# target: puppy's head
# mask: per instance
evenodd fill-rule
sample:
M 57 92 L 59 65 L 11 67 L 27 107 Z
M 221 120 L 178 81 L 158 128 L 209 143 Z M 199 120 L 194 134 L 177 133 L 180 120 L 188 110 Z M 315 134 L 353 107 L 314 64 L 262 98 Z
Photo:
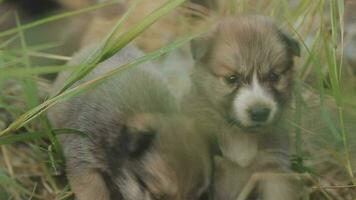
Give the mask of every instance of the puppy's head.
M 138 200 L 184 200 L 188 199 L 192 200 L 209 199 L 207 192 L 210 186 L 212 161 L 210 157 L 208 147 L 200 137 L 194 131 L 189 123 L 184 119 L 180 117 L 170 116 L 161 116 L 143 115 L 130 120 L 129 126 L 122 130 L 117 145 L 114 145 L 110 154 L 113 156 L 123 155 L 123 159 L 112 158 L 110 165 L 109 175 L 106 179 L 110 186 L 113 199 Z
M 271 22 L 265 18 L 260 16 L 244 16 L 242 17 L 230 18 L 222 20 L 206 34 L 194 40 L 191 45 L 193 57 L 196 63 L 192 77 L 192 82 L 201 97 L 202 95 L 210 104 L 212 108 L 222 115 L 228 120 L 244 128 L 255 128 L 270 124 L 276 120 L 279 114 L 288 100 L 291 92 L 291 87 L 293 75 L 293 57 L 301 55 L 298 43 L 289 37 Z

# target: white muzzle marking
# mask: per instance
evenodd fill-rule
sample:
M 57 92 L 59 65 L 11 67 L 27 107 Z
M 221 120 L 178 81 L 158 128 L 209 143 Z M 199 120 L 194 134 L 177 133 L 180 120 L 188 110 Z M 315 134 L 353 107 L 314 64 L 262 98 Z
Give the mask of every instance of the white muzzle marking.
M 251 85 L 243 86 L 237 93 L 233 102 L 233 111 L 235 116 L 237 120 L 242 126 L 249 127 L 271 123 L 273 120 L 277 111 L 277 104 L 271 94 L 260 84 L 256 73 L 254 73 L 252 83 Z M 268 118 L 262 122 L 254 121 L 251 117 L 249 111 L 255 106 L 262 106 L 269 110 Z

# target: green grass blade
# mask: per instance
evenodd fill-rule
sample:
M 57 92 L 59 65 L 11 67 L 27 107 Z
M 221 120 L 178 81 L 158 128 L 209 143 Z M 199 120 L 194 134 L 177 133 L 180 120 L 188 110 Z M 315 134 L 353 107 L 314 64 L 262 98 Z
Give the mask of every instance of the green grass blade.
M 128 64 L 122 66 L 118 66 L 115 70 L 109 72 L 97 78 L 84 83 L 68 90 L 67 90 L 60 94 L 46 101 L 22 115 L 13 122 L 4 130 L 0 132 L 0 136 L 9 133 L 18 129 L 37 117 L 45 111 L 59 102 L 63 101 L 81 93 L 91 88 L 92 88 L 110 78 L 127 69 L 138 65 L 150 60 L 156 59 L 161 56 L 181 46 L 202 33 L 203 32 L 189 34 L 188 35 L 179 39 L 174 42 L 144 56 L 139 58 Z
M 136 7 L 142 0 L 135 0 L 130 7 L 120 19 L 112 30 L 98 47 L 91 54 L 87 59 L 83 60 L 79 66 L 75 68 L 74 67 L 75 71 L 71 73 L 69 77 L 67 78 L 68 86 L 65 85 L 61 91 L 59 93 L 63 92 L 64 90 L 68 88 L 75 82 L 80 79 L 92 70 L 100 60 L 108 49 L 110 49 L 111 43 L 117 42 L 114 39 L 116 38 L 116 34 L 119 32 L 121 27 L 123 23 L 134 10 Z
M 59 92 L 57 95 L 61 93 L 67 89 L 77 81 L 81 79 L 85 76 L 92 70 L 96 67 L 96 64 L 110 57 L 121 49 L 139 35 L 143 32 L 151 25 L 186 1 L 184 0 L 171 0 L 166 3 L 159 8 L 154 11 L 138 23 L 134 25 L 119 37 L 117 40 L 113 41 L 112 45 L 104 45 L 102 49 L 94 57 L 86 60 L 79 65 L 83 67 L 78 68 L 78 71 L 73 72 L 68 78 L 65 83 L 63 88 Z M 109 36 L 107 40 L 112 40 L 112 37 Z M 114 32 L 110 34 L 115 34 Z M 107 44 L 107 42 L 103 43 Z
M 22 80 L 22 88 L 27 106 L 28 109 L 35 107 L 39 103 L 38 100 L 38 91 L 36 83 L 30 78 L 29 78 Z M 22 49 L 22 55 L 24 62 L 25 68 L 30 69 L 31 65 L 30 58 L 28 54 L 28 47 L 27 43 L 21 23 L 18 15 L 16 14 L 15 16 L 17 28 L 19 31 L 20 41 Z
M 24 133 L 13 135 L 9 135 L 4 137 L 0 137 L 0 145 L 6 145 L 24 141 L 25 142 L 32 140 L 36 140 L 44 138 L 48 137 L 46 136 L 48 135 L 44 132 L 31 132 L 29 133 Z
M 54 66 L 43 66 L 27 68 L 23 67 L 22 67 L 0 68 L 0 80 L 2 79 L 15 78 L 22 78 L 29 77 L 35 75 L 40 75 L 56 73 L 69 70 L 74 70 L 73 66 L 61 65 L 55 66 L 57 65 Z
M 169 13 L 186 1 L 187 0 L 171 0 L 153 12 L 142 20 L 137 24 L 135 25 L 120 37 L 117 41 L 113 43 L 113 47 L 106 52 L 102 59 L 104 60 L 110 57 L 116 53 L 119 49 L 123 48 L 126 44 L 130 42 L 139 35 L 143 32 L 150 26 L 157 21 L 162 17 Z
M 340 45 L 341 47 L 340 52 L 341 50 L 340 57 L 340 62 L 339 66 L 343 66 L 343 62 L 344 46 L 344 15 L 345 11 L 344 6 L 344 0 L 337 0 L 338 14 L 340 29 Z M 342 69 L 342 67 L 340 67 L 339 72 L 339 80 L 341 79 Z

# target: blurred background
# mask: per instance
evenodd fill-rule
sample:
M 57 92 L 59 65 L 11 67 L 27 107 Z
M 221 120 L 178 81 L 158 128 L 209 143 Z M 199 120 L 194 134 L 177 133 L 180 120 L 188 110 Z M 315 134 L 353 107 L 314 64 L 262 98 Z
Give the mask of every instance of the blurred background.
M 308 175 L 309 188 L 305 198 L 319 200 L 327 199 L 356 200 L 356 14 L 356 0 L 350 0 L 222 0 L 188 0 L 168 14 L 166 14 L 132 41 L 146 52 L 151 52 L 207 25 L 224 16 L 249 13 L 269 16 L 301 43 L 302 56 L 296 60 L 296 74 L 294 100 L 290 109 L 290 125 L 292 140 L 292 167 L 296 172 Z M 50 98 L 50 86 L 59 71 L 73 70 L 66 64 L 75 53 L 88 46 L 95 45 L 104 40 L 122 17 L 131 9 L 130 13 L 115 33 L 118 38 L 159 8 L 174 0 L 37 0 L 0 0 L 0 131 L 7 127 L 24 113 Z M 41 115 L 16 131 L 0 135 L 0 199 L 74 199 L 63 174 L 63 159 L 56 143 L 55 135 L 45 115 Z M 153 61 L 168 80 L 174 92 L 180 99 L 189 84 L 189 73 L 193 63 L 189 49 L 189 43 Z

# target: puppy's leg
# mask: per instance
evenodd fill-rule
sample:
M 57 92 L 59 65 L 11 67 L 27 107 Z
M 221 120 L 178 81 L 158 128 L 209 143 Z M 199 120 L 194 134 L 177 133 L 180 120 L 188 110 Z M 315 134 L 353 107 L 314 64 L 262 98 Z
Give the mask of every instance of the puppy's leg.
M 110 194 L 108 190 L 107 186 L 102 175 L 99 170 L 104 168 L 105 164 L 103 161 L 103 154 L 102 149 L 98 148 L 98 146 L 94 144 L 90 138 L 86 136 L 77 134 L 64 134 L 59 137 L 62 147 L 62 148 L 65 159 L 66 169 L 66 173 L 71 189 L 75 196 L 79 200 L 109 200 Z
M 302 183 L 299 178 L 296 174 L 289 170 L 289 161 L 288 156 L 281 151 L 275 150 L 276 151 L 271 150 L 271 151 L 266 150 L 261 153 L 258 159 L 258 166 L 259 179 L 258 183 L 259 195 L 261 200 L 299 200 L 302 192 Z
M 232 161 L 231 161 L 222 157 L 215 156 L 214 159 L 214 163 L 215 167 L 214 172 L 214 190 L 213 192 L 215 200 L 236 200 L 242 190 L 245 186 L 246 182 L 251 178 L 252 173 L 251 169 L 247 168 L 243 168 L 238 165 Z M 242 200 L 246 200 L 250 193 L 250 190 L 247 195 Z
M 260 198 L 262 200 L 296 200 L 300 199 L 302 190 L 301 189 L 301 185 L 297 180 L 292 174 L 286 174 L 268 174 L 265 176 L 261 178 L 263 179 L 259 182 Z
M 67 174 L 71 188 L 75 195 L 78 200 L 109 200 L 110 198 L 109 192 L 101 174 L 97 171 L 92 169 L 83 169 L 82 171 L 72 172 L 68 171 L 68 174 Z

